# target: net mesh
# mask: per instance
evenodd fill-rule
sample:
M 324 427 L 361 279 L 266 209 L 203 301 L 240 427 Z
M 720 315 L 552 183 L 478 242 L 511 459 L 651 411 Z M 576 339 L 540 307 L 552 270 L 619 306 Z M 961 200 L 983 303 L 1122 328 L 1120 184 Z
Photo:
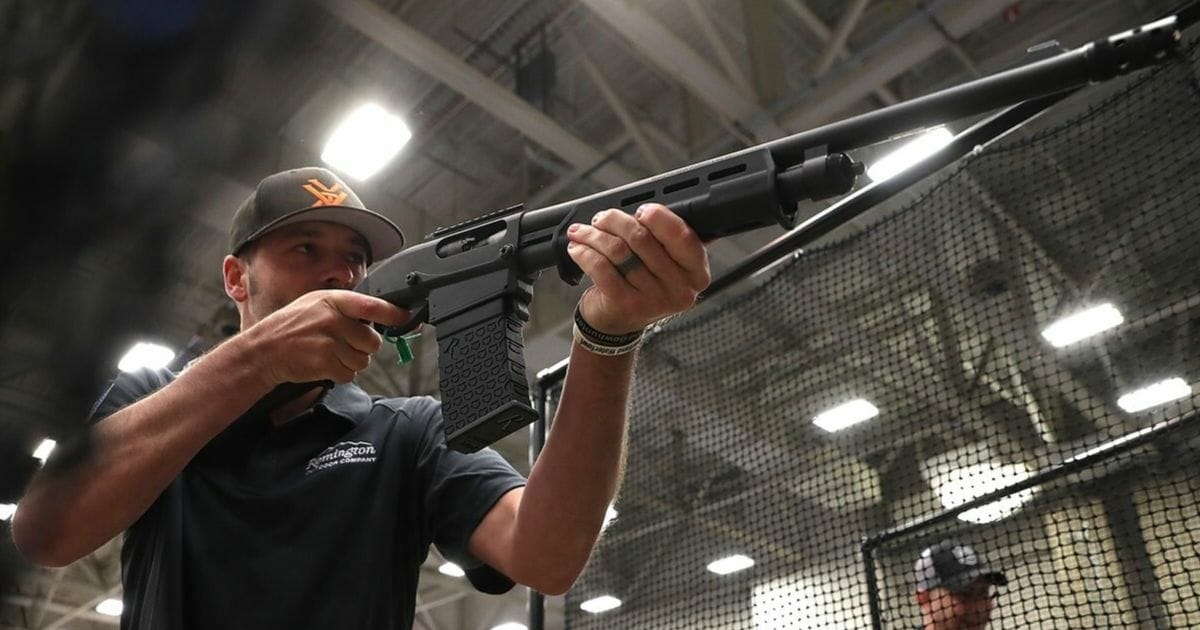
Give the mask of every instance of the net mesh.
M 1069 101 L 1066 114 L 963 160 L 913 201 L 851 238 L 807 252 L 778 270 L 765 285 L 720 309 L 677 321 L 652 338 L 643 351 L 633 398 L 627 474 L 614 519 L 565 604 L 568 628 L 859 628 L 872 626 L 872 598 L 883 628 L 919 628 L 924 615 L 978 614 L 981 599 L 995 628 L 1200 627 L 1200 540 L 1200 427 L 1194 418 L 1200 390 L 1200 259 L 1194 248 L 1200 240 L 1200 115 L 1196 47 L 1190 45 L 1182 60 Z M 1010 584 L 965 594 L 929 589 L 926 607 L 919 605 L 914 565 L 923 549 L 946 539 L 969 545 Z M 814 424 L 840 420 L 822 413 L 854 400 L 867 401 L 879 413 L 832 433 Z M 580 606 L 607 594 L 621 606 L 595 614 Z M 946 510 L 996 491 L 995 501 L 955 515 Z M 1086 337 L 1059 348 L 1047 338 L 1055 332 Z M 721 575 L 712 562 L 753 565 Z M 1053 329 L 1050 325 L 1085 310 L 1089 315 Z M 1031 488 L 1004 490 L 1028 478 Z

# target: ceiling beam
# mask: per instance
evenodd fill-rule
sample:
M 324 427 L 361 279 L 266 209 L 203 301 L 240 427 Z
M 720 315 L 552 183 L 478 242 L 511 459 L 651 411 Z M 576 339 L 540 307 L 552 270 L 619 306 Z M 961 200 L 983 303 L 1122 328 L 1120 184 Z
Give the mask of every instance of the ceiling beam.
M 109 598 L 119 595 L 123 587 L 119 584 L 113 586 L 89 600 L 69 610 L 60 617 L 50 624 L 43 627 L 42 630 L 56 630 L 62 627 L 68 622 L 92 612 L 95 607 L 101 602 Z M 116 618 L 108 616 L 110 620 Z
M 59 568 L 52 570 L 53 576 L 50 584 L 41 598 L 40 604 L 36 608 L 34 617 L 32 621 L 29 625 L 35 628 L 40 628 L 46 612 L 46 605 L 52 602 L 60 587 L 67 572 L 66 568 Z
M 430 601 L 422 601 L 418 595 L 418 604 L 415 609 L 419 613 L 431 610 L 447 604 L 455 602 L 468 596 L 470 592 L 466 590 L 462 590 Z
M 382 7 L 367 0 L 323 0 L 324 6 L 335 16 L 351 27 L 462 95 L 485 111 L 519 131 L 530 139 L 574 166 L 582 168 L 602 162 L 603 156 L 590 142 L 580 138 L 505 87 L 500 85 Z M 615 163 L 605 163 L 590 172 L 589 177 L 608 188 L 638 180 L 635 174 Z
M 822 43 L 828 43 L 833 37 L 833 33 L 829 26 L 805 4 L 803 0 L 783 0 L 783 5 L 791 11 L 818 39 Z M 874 90 L 875 96 L 886 105 L 895 104 L 901 100 L 888 88 L 882 85 Z M 835 54 L 837 61 L 844 61 L 853 57 L 853 51 L 844 44 Z
M 688 44 L 643 9 L 624 0 L 581 0 L 593 13 L 625 38 L 629 43 L 667 76 L 685 86 L 690 93 L 725 119 L 742 125 L 761 141 L 777 138 L 783 135 L 783 131 L 773 119 L 718 70 L 712 66 Z
M 114 627 L 119 627 L 119 618 L 101 614 L 89 609 L 80 611 L 79 607 L 53 603 L 43 603 L 31 597 L 20 595 L 5 595 L 0 600 L 4 604 L 25 608 L 31 608 L 42 605 L 47 611 L 64 615 L 70 615 L 74 619 L 81 619 Z M 92 602 L 91 606 L 96 605 Z
M 743 22 L 744 37 L 751 67 L 754 90 L 758 103 L 763 104 L 773 103 L 791 91 L 785 75 L 785 68 L 789 67 L 780 38 L 781 32 L 776 4 L 759 0 L 741 0 L 740 5 Z
M 870 0 L 853 0 L 850 4 L 845 8 L 833 32 L 825 43 L 826 47 L 819 57 L 812 70 L 812 76 L 817 79 L 827 71 L 843 50 L 849 35 L 857 24 Z
M 415 611 L 416 615 L 420 617 L 425 626 L 426 630 L 440 630 L 440 627 L 433 618 L 429 611 L 432 607 L 425 604 L 419 592 L 415 597 L 415 601 L 417 605 Z M 464 593 L 459 595 L 465 596 Z
M 932 56 L 946 46 L 948 37 L 957 39 L 973 31 L 1011 4 L 1011 0 L 971 0 L 957 3 L 936 15 L 942 29 L 934 26 L 922 11 L 915 24 L 907 21 L 904 35 L 876 50 L 857 68 L 820 85 L 805 96 L 802 102 L 781 117 L 784 126 L 795 131 L 809 129 L 831 121 L 877 88 Z
M 685 5 L 700 29 L 728 78 L 732 81 L 745 93 L 752 93 L 754 90 L 727 43 L 726 39 L 722 37 L 718 28 L 707 10 L 700 0 L 685 0 Z
M 548 165 L 542 165 L 548 169 L 559 174 L 559 180 L 539 190 L 524 202 L 527 209 L 539 208 L 553 201 L 561 201 L 563 192 L 572 186 L 585 181 L 587 172 L 593 167 L 575 169 L 573 172 L 563 172 Z M 646 136 L 656 141 L 660 147 L 665 149 L 671 154 L 672 164 L 685 163 L 690 156 L 684 146 L 667 132 L 645 120 L 637 123 Z M 624 150 L 632 139 L 628 131 L 624 131 L 605 143 L 603 150 L 607 160 Z
M 579 50 L 580 63 L 610 108 L 620 121 L 638 148 L 649 167 L 656 172 L 664 171 L 664 164 L 655 151 L 648 138 L 633 115 L 617 93 L 607 78 L 590 58 L 585 51 Z

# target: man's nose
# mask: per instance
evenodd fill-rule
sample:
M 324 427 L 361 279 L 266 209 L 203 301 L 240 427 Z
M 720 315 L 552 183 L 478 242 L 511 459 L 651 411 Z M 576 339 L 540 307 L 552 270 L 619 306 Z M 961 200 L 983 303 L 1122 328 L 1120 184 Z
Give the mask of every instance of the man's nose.
M 326 272 L 323 282 L 327 288 L 336 288 L 347 289 L 352 288 L 357 284 L 358 274 L 354 266 L 344 262 L 331 264 Z

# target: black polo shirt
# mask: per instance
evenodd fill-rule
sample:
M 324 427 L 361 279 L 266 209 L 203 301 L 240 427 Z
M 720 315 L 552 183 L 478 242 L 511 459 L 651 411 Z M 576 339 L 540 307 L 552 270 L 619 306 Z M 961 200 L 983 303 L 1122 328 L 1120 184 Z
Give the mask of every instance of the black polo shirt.
M 512 587 L 511 581 L 470 556 L 467 543 L 476 526 L 503 494 L 524 484 L 524 479 L 493 450 L 465 455 L 445 447 L 440 403 L 431 398 L 375 399 L 353 384 L 335 386 L 316 406 L 275 428 L 266 417 L 242 416 L 203 448 L 147 511 L 126 532 L 121 556 L 125 606 L 122 629 L 175 629 L 412 628 L 419 568 L 433 543 L 444 555 L 467 569 L 473 585 L 486 592 L 501 593 Z M 101 419 L 166 385 L 175 377 L 169 370 L 143 371 L 119 376 L 98 403 L 92 418 Z

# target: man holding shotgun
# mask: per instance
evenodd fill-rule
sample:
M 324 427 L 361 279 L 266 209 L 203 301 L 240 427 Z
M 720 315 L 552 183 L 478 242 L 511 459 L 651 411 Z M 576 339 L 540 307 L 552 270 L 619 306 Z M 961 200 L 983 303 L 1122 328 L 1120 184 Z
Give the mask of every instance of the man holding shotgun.
M 70 564 L 123 532 L 124 628 L 410 628 L 420 567 L 431 543 L 467 570 L 470 581 L 483 592 L 503 593 L 516 582 L 552 595 L 570 588 L 588 558 L 621 480 L 630 384 L 642 329 L 653 321 L 688 309 L 710 280 L 705 248 L 695 233 L 664 205 L 646 204 L 632 213 L 614 210 L 597 213 L 590 224 L 568 226 L 568 255 L 593 281 L 578 303 L 569 373 L 547 445 L 527 481 L 490 449 L 466 455 L 446 448 L 440 403 L 430 398 L 372 398 L 352 382 L 382 343 L 372 325 L 401 326 L 410 313 L 383 300 L 353 291 L 371 263 L 400 251 L 404 238 L 393 222 L 367 209 L 343 181 L 323 168 L 300 168 L 268 176 L 236 212 L 222 269 L 225 290 L 239 310 L 242 331 L 177 373 L 161 370 L 119 375 L 92 415 L 91 447 L 82 458 L 52 457 L 31 483 L 12 521 L 15 544 L 29 560 L 49 567 Z M 255 403 L 281 384 L 332 381 L 270 411 L 256 411 Z

